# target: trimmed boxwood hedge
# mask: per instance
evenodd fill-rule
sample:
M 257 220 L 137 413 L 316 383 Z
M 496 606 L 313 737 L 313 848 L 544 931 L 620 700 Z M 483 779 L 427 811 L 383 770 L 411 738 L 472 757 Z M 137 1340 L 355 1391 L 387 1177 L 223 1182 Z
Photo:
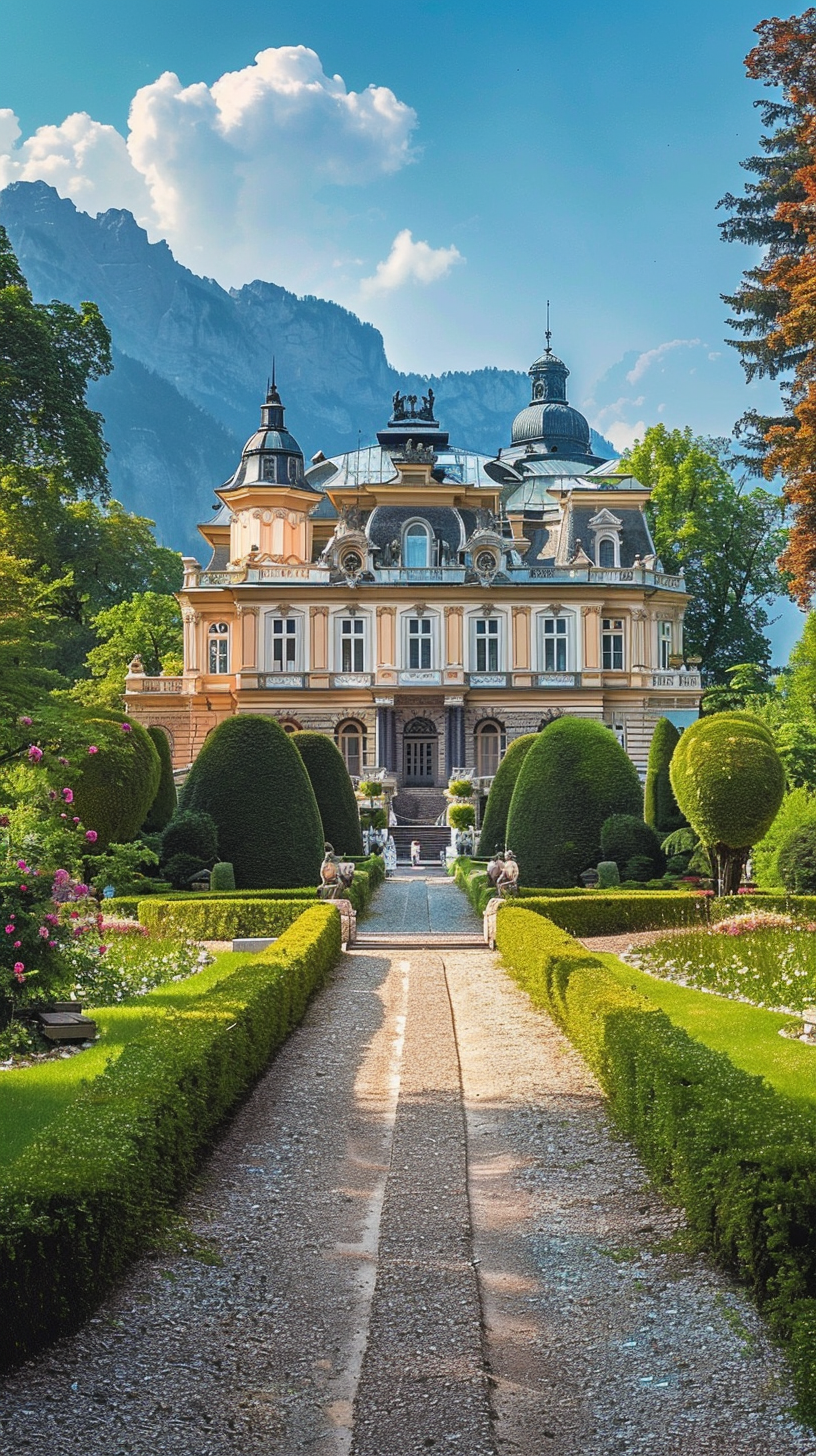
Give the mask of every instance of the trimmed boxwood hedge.
M 177 802 L 177 793 L 173 776 L 172 756 L 167 735 L 159 726 L 149 726 L 146 731 L 157 751 L 160 763 L 160 775 L 157 790 L 143 825 L 143 832 L 149 833 L 161 832 L 175 813 Z
M 258 715 L 239 715 L 223 721 L 207 738 L 189 773 L 181 794 L 180 808 L 209 812 L 217 824 L 219 856 L 233 864 L 238 888 L 284 888 L 318 883 L 324 839 L 318 806 L 304 763 L 290 736 L 274 719 Z
M 708 898 L 683 892 L 615 891 L 600 893 L 585 891 L 573 895 L 549 896 L 546 891 L 523 897 L 523 908 L 548 918 L 558 926 L 576 936 L 603 936 L 642 930 L 702 923 L 708 918 Z
M 72 765 L 73 812 L 79 816 L 84 828 L 96 830 L 95 852 L 101 852 L 112 843 L 126 843 L 135 838 L 156 795 L 160 779 L 161 767 L 158 752 L 146 730 L 135 720 L 107 715 L 87 721 L 87 730 L 98 750 L 96 754 L 81 755 Z
M 650 1172 L 684 1206 L 692 1230 L 712 1248 L 719 1262 L 747 1283 L 776 1336 L 786 1342 L 802 1416 L 816 1421 L 816 1241 L 816 1118 L 809 1109 L 788 1099 L 674 1025 L 662 1010 L 619 982 L 605 966 L 551 922 L 514 905 L 500 909 L 497 926 L 497 946 L 508 968 L 536 1005 L 548 1011 L 588 1061 L 607 1095 L 615 1122 L 634 1143 Z
M 257 898 L 249 899 L 233 898 L 216 898 L 198 901 L 147 899 L 138 903 L 138 918 L 141 924 L 162 935 L 185 934 L 197 940 L 231 940 L 236 937 L 257 936 L 278 936 L 304 912 L 304 899 Z
M 294 887 L 287 889 L 241 890 L 227 891 L 167 891 L 167 886 L 163 885 L 160 897 L 162 901 L 180 901 L 186 903 L 195 903 L 202 900 L 245 899 L 294 899 L 317 900 L 317 889 L 310 887 Z M 382 855 L 359 858 L 355 863 L 355 876 L 350 891 L 349 896 L 359 916 L 366 911 L 374 890 L 385 880 L 385 869 Z M 106 914 L 137 918 L 139 902 L 144 898 L 145 891 L 142 895 L 123 895 L 102 901 L 101 907 Z
M 333 906 L 309 906 L 279 941 L 203 994 L 190 1010 L 171 1012 L 158 1025 L 133 1040 L 111 1066 L 83 1089 L 75 1101 L 12 1166 L 0 1190 L 0 1360 L 6 1367 L 80 1325 L 140 1251 L 145 1235 L 185 1188 L 223 1121 L 265 1068 L 273 1052 L 301 1020 L 311 995 L 322 985 L 340 953 L 340 919 Z
M 537 734 L 525 734 L 515 739 L 510 743 L 493 779 L 489 792 L 479 836 L 479 851 L 481 857 L 490 857 L 505 850 L 508 813 L 516 781 L 527 753 L 535 740 Z
M 302 730 L 289 736 L 301 755 L 314 792 L 320 815 L 325 840 L 331 843 L 336 853 L 348 856 L 361 855 L 363 850 L 359 811 L 352 783 L 343 758 L 333 739 L 324 733 Z
M 660 877 L 665 873 L 666 857 L 654 829 L 639 816 L 623 814 L 614 814 L 603 823 L 601 831 L 601 848 L 603 860 L 616 862 L 621 881 L 630 878 L 646 880 Z M 636 866 L 631 863 L 636 860 L 643 860 L 643 873 L 635 873 Z
M 521 882 L 533 886 L 568 886 L 577 884 L 581 872 L 596 864 L 600 856 L 601 825 L 615 812 L 642 816 L 643 796 L 636 768 L 609 728 L 591 719 L 563 717 L 551 722 L 537 737 L 525 756 L 514 789 L 508 817 L 507 840 L 519 863 Z
M 677 804 L 671 784 L 669 770 L 672 757 L 681 735 L 670 719 L 661 716 L 656 723 L 650 746 L 644 793 L 644 820 L 662 837 L 684 826 L 686 821 Z

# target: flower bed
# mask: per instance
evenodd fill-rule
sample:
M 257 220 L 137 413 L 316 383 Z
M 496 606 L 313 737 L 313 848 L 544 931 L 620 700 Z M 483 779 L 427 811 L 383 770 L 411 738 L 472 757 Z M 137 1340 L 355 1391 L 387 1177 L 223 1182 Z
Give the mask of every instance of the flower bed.
M 704 929 L 661 937 L 651 945 L 629 953 L 626 958 L 653 975 L 772 1009 L 799 1012 L 816 998 L 816 924 L 779 913 L 756 911 L 729 917 Z
M 170 1012 L 125 1048 L 116 1062 L 86 1087 L 72 1103 L 13 1164 L 0 1191 L 0 1305 L 5 1313 L 0 1333 L 0 1360 L 5 1366 L 31 1354 L 84 1320 L 139 1250 L 145 1234 L 186 1185 L 222 1121 L 265 1067 L 273 1051 L 301 1020 L 311 995 L 324 981 L 340 951 L 340 920 L 333 906 L 309 906 L 274 947 L 247 962 L 193 1002 L 190 1010 Z
M 613 1117 L 637 1147 L 651 1173 L 684 1207 L 692 1230 L 710 1246 L 720 1262 L 742 1278 L 756 1297 L 776 1336 L 786 1343 L 801 1413 L 812 1423 L 816 1420 L 816 1246 L 812 1232 L 816 1222 L 816 1116 L 811 1106 L 789 1098 L 696 1040 L 647 999 L 615 977 L 607 967 L 550 920 L 521 906 L 506 906 L 498 914 L 497 944 L 508 968 L 537 1005 L 549 1012 L 587 1059 L 608 1096 Z

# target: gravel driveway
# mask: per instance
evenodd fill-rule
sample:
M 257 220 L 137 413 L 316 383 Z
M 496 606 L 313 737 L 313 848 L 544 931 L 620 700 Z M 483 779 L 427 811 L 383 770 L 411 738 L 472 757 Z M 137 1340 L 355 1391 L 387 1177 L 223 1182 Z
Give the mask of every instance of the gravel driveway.
M 6 1380 L 0 1405 L 0 1452 L 58 1456 L 300 1456 L 419 1456 L 427 1451 L 567 1456 L 646 1453 L 650 1456 L 785 1456 L 816 1452 L 816 1438 L 791 1422 L 786 1368 L 743 1295 L 700 1256 L 685 1252 L 681 1219 L 650 1186 L 634 1154 L 609 1129 L 602 1097 L 577 1055 L 484 951 L 446 951 L 350 953 L 228 1129 L 200 1177 L 171 1246 L 142 1260 L 88 1326 Z

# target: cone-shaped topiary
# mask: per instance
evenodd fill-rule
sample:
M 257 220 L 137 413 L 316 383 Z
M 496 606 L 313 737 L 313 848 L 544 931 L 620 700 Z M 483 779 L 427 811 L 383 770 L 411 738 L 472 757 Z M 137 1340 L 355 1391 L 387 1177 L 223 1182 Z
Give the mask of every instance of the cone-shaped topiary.
M 581 872 L 599 861 L 602 823 L 613 813 L 642 815 L 642 791 L 636 768 L 609 728 L 595 721 L 564 716 L 550 723 L 535 739 L 525 757 L 513 791 L 507 825 L 507 843 L 519 862 L 522 885 L 546 888 L 576 885 Z
M 352 856 L 362 855 L 363 851 L 359 812 L 352 783 L 341 753 L 329 735 L 313 731 L 298 731 L 290 737 L 300 753 L 313 788 L 321 818 L 325 840 L 331 843 L 336 853 Z M 382 794 L 382 785 L 378 783 L 376 787 Z
M 669 767 L 673 753 L 681 736 L 675 725 L 667 717 L 661 717 L 656 724 L 649 751 L 644 797 L 644 820 L 662 837 L 684 826 L 686 822 L 677 804 L 670 782 Z
M 217 825 L 220 856 L 234 865 L 236 883 L 239 888 L 268 888 L 318 885 L 324 838 L 317 802 L 304 763 L 293 741 L 274 719 L 255 715 L 242 715 L 225 720 L 208 737 L 190 771 L 181 796 L 181 808 L 210 812 Z
M 479 838 L 479 853 L 481 858 L 489 858 L 505 849 L 505 842 L 508 812 L 516 781 L 525 757 L 537 735 L 525 734 L 512 741 L 499 765 L 490 788 Z
M 663 876 L 666 866 L 666 857 L 659 840 L 652 827 L 636 815 L 615 814 L 605 821 L 601 830 L 601 848 L 604 861 L 613 861 L 617 864 L 621 879 L 648 879 Z M 644 861 L 641 873 L 627 868 L 636 859 Z
M 100 852 L 113 843 L 128 843 L 137 834 L 156 795 L 161 771 L 159 755 L 145 729 L 135 721 L 107 715 L 88 721 L 88 732 L 93 735 L 93 745 L 97 750 L 72 764 L 73 807 L 86 829 L 97 831 L 95 851 Z
M 160 861 L 162 867 L 173 857 L 179 854 L 194 856 L 205 866 L 211 867 L 218 857 L 218 835 L 217 826 L 211 815 L 204 811 L 181 808 L 167 825 L 162 835 Z
M 716 863 L 719 894 L 736 893 L 749 850 L 767 832 L 781 805 L 785 790 L 785 770 L 768 727 L 749 712 L 720 713 L 697 721 L 684 732 L 672 758 L 670 774 L 677 803 Z
M 149 810 L 143 826 L 143 831 L 147 833 L 157 833 L 163 830 L 175 813 L 177 802 L 177 794 L 173 775 L 172 758 L 167 735 L 160 727 L 152 726 L 147 729 L 148 735 L 156 748 L 160 762 L 160 776 L 157 791 Z

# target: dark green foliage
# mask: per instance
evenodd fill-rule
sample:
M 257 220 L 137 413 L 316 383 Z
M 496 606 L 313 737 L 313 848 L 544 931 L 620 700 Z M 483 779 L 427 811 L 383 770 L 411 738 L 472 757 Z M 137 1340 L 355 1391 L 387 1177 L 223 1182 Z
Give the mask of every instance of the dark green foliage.
M 170 885 L 177 890 L 189 890 L 193 879 L 201 872 L 207 868 L 206 862 L 198 856 L 183 851 L 173 855 L 164 863 L 162 871 Z
M 220 861 L 213 865 L 209 889 L 213 892 L 234 891 L 236 887 L 235 883 L 234 868 L 230 862 Z
M 163 831 L 175 812 L 177 804 L 177 795 L 173 776 L 172 757 L 167 736 L 161 728 L 152 726 L 146 730 L 157 751 L 160 762 L 160 775 L 158 787 L 143 826 L 144 831 L 148 833 L 157 833 Z
M 179 810 L 163 831 L 160 861 L 163 868 L 175 856 L 183 854 L 196 857 L 205 866 L 210 867 L 218 857 L 218 834 L 215 822 L 209 813 L 185 808 Z
M 643 795 L 636 768 L 611 731 L 597 721 L 563 716 L 549 724 L 535 739 L 524 758 L 511 799 L 506 838 L 519 863 L 522 885 L 543 887 L 575 885 L 582 871 L 596 864 L 600 856 L 601 825 L 613 813 L 642 815 Z
M 146 730 L 136 721 L 107 716 L 89 721 L 87 728 L 99 750 L 95 755 L 86 754 L 71 767 L 74 796 L 74 809 L 85 828 L 97 831 L 96 850 L 100 852 L 113 842 L 123 844 L 135 838 L 156 795 L 161 771 L 159 755 Z
M 778 811 L 785 793 L 785 770 L 768 727 L 749 712 L 734 711 L 699 720 L 684 732 L 672 758 L 670 772 L 673 789 L 679 805 L 704 846 L 716 857 L 720 890 L 729 893 L 736 891 L 748 850 L 766 834 Z
M 321 818 L 325 840 L 331 843 L 336 853 L 346 855 L 360 855 L 363 851 L 359 813 L 352 783 L 342 756 L 333 739 L 321 732 L 300 731 L 290 736 L 302 757 L 314 792 Z
M 324 835 L 316 798 L 300 753 L 285 730 L 273 719 L 256 715 L 241 715 L 225 720 L 210 734 L 193 765 L 181 794 L 181 807 L 209 812 L 217 824 L 220 854 L 233 864 L 238 887 L 255 888 L 317 885 L 323 854 Z
M 546 892 L 523 897 L 523 908 L 546 917 L 564 930 L 576 936 L 612 935 L 642 930 L 706 923 L 708 901 L 688 892 L 643 890 L 629 893 L 619 890 L 613 890 L 606 893 L 592 891 L 567 895 L 548 896 Z
M 510 743 L 497 771 L 490 788 L 479 837 L 479 852 L 482 857 L 490 857 L 505 850 L 508 813 L 517 778 L 527 753 L 535 740 L 537 734 L 524 734 Z
M 614 860 L 600 860 L 597 866 L 598 876 L 598 888 L 603 889 L 612 888 L 620 884 L 621 877 L 619 868 L 617 864 Z
M 646 880 L 658 877 L 665 872 L 666 858 L 654 829 L 642 819 L 633 815 L 615 814 L 604 822 L 601 831 L 601 846 L 603 858 L 616 862 L 622 879 Z M 636 859 L 643 862 L 636 867 L 631 863 Z
M 531 916 L 526 908 L 512 906 L 499 911 L 496 938 L 505 963 L 535 1003 L 553 1017 L 584 1056 L 606 1092 L 613 1117 L 624 1134 L 632 1139 L 650 1172 L 684 1208 L 692 1232 L 709 1245 L 719 1262 L 746 1282 L 778 1338 L 787 1342 L 802 1413 L 812 1422 L 816 1415 L 813 1343 L 816 1333 L 816 1247 L 810 1233 L 816 1222 L 816 1117 L 762 1081 L 735 1066 L 727 1056 L 707 1048 L 669 1020 L 665 1013 L 618 980 L 606 966 L 548 920 Z
M 644 795 L 644 820 L 661 836 L 683 827 L 686 822 L 678 807 L 669 777 L 669 765 L 680 736 L 678 729 L 667 717 L 661 717 L 656 724 L 650 747 Z
M 8 1367 L 84 1321 L 142 1248 L 145 1237 L 186 1187 L 223 1121 L 261 1073 L 275 1049 L 301 1020 L 312 993 L 323 984 L 340 951 L 340 920 L 333 906 L 316 905 L 308 907 L 273 947 L 251 959 L 192 1003 L 190 1010 L 174 1011 L 132 1041 L 105 1073 L 88 1084 L 66 1112 L 49 1125 L 42 1142 L 34 1141 L 12 1167 L 0 1194 L 0 1300 L 4 1313 L 0 1336 L 0 1363 Z
M 784 840 L 778 855 L 778 866 L 780 875 L 785 888 L 797 894 L 816 892 L 816 823 L 806 823 L 793 830 L 791 834 Z
M 242 936 L 278 936 L 303 913 L 304 900 L 298 897 L 290 900 L 275 898 L 199 898 L 190 896 L 173 900 L 151 898 L 139 902 L 138 917 L 142 924 L 162 935 L 185 934 L 195 939 L 227 941 Z

